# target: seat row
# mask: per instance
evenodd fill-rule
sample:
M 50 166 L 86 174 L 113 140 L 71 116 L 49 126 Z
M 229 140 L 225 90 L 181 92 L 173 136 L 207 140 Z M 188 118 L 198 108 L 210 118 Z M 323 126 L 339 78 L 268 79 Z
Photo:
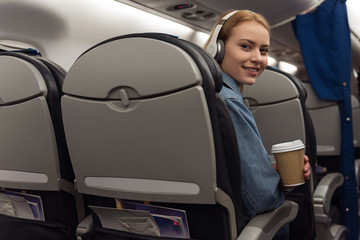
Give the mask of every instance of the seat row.
M 122 36 L 106 40 L 89 49 L 78 58 L 66 74 L 61 67 L 39 56 L 30 56 L 26 53 L 7 51 L 0 52 L 0 67 L 2 75 L 0 86 L 0 185 L 5 192 L 26 191 L 27 196 L 41 196 L 44 218 L 40 219 L 36 215 L 24 218 L 16 217 L 15 212 L 20 211 L 19 205 L 12 204 L 11 197 L 4 200 L 13 211 L 7 211 L 0 215 L 0 233 L 7 239 L 143 239 L 172 239 L 164 237 L 148 237 L 108 228 L 104 224 L 108 219 L 99 216 L 92 206 L 116 208 L 116 199 L 150 202 L 155 205 L 186 210 L 191 239 L 271 239 L 280 227 L 295 219 L 289 231 L 306 239 L 314 239 L 317 223 L 328 226 L 316 234 L 328 231 L 333 234 L 322 239 L 339 239 L 347 230 L 339 224 L 330 224 L 328 207 L 329 198 L 342 181 L 342 176 L 336 173 L 328 176 L 319 184 L 326 191 L 313 193 L 313 188 L 317 186 L 316 179 L 289 195 L 288 199 L 276 210 L 255 217 L 245 226 L 241 206 L 239 157 L 231 119 L 218 93 L 222 86 L 221 71 L 216 62 L 201 48 L 189 42 L 164 34 L 148 33 Z M 315 166 L 316 155 L 309 132 L 314 132 L 305 106 L 306 92 L 294 78 L 279 71 L 268 68 L 263 75 L 263 79 L 274 81 L 274 90 L 288 86 L 283 103 L 277 99 L 259 99 L 257 87 L 245 91 L 267 148 L 271 142 L 294 138 L 303 140 L 306 144 L 307 153 Z M 279 120 L 287 120 L 281 114 L 289 111 L 294 119 L 287 132 L 266 133 L 266 126 Z M 310 226 L 309 238 L 303 237 L 303 222 Z M 267 88 L 266 94 L 259 94 L 265 98 L 278 95 Z M 319 199 L 314 212 L 313 194 Z M 266 110 L 266 101 L 277 106 Z M 298 207 L 307 214 L 298 214 Z M 321 222 L 316 220 L 316 214 L 322 217 Z M 278 137 L 275 141 L 267 136 Z

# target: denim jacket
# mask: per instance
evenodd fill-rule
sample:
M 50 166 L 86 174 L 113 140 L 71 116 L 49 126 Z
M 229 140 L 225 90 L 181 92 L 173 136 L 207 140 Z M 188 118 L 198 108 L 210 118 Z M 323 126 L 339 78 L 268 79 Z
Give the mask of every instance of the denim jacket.
M 241 93 L 235 80 L 223 72 L 223 77 L 224 85 L 220 91 L 220 95 L 225 102 L 233 121 L 239 147 L 241 170 L 241 188 L 244 212 L 248 217 L 252 217 L 258 214 L 275 209 L 283 202 L 284 198 L 283 194 L 279 186 L 280 179 L 279 174 L 275 171 L 264 147 L 254 119 L 250 111 L 244 104 Z

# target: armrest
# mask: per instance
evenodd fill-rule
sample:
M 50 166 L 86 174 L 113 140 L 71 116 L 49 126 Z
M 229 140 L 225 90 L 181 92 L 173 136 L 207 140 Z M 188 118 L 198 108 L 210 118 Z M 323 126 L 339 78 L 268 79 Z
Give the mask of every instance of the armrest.
M 93 224 L 93 220 L 91 215 L 89 215 L 83 219 L 78 225 L 76 231 L 77 240 L 81 240 L 81 235 L 82 235 L 92 230 Z
M 251 219 L 251 220 L 245 227 L 241 233 L 237 240 L 271 240 L 278 230 L 285 224 L 293 220 L 296 216 L 298 212 L 298 204 L 287 200 L 285 200 L 278 208 L 271 212 L 266 213 L 258 215 Z
M 328 218 L 330 211 L 331 200 L 335 190 L 342 185 L 344 180 L 342 175 L 339 173 L 329 173 L 323 177 L 317 186 L 315 190 L 313 195 L 314 209 L 316 220 L 320 222 L 328 222 Z

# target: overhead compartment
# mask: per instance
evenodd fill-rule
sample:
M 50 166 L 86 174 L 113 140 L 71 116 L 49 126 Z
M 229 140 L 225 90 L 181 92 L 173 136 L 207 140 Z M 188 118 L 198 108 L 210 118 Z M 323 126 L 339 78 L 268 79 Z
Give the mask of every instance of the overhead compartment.
M 218 16 L 222 13 L 230 9 L 248 9 L 260 13 L 265 16 L 272 26 L 280 25 L 284 22 L 291 20 L 296 15 L 305 11 L 309 11 L 320 4 L 325 0 L 310 0 L 294 1 L 282 0 L 262 1 L 256 0 L 252 1 L 244 0 L 224 0 L 220 1 L 216 0 L 189 0 L 185 1 L 179 0 L 134 0 L 130 1 L 122 0 L 117 0 L 117 1 L 140 8 L 146 11 L 159 13 L 166 17 L 171 18 L 176 21 L 178 21 L 191 27 L 200 28 L 206 31 L 210 31 Z
M 215 0 L 197 0 L 202 3 L 205 4 L 211 8 L 216 9 L 221 12 L 225 11 L 229 9 L 246 9 L 254 11 L 259 13 L 265 16 L 270 23 L 271 27 L 280 24 L 285 21 L 285 22 L 302 12 L 309 11 L 314 8 L 320 4 L 325 0 L 307 0 L 297 1 L 281 0 L 263 1 L 255 0 L 251 1 L 245 0 L 225 0 L 221 1 Z

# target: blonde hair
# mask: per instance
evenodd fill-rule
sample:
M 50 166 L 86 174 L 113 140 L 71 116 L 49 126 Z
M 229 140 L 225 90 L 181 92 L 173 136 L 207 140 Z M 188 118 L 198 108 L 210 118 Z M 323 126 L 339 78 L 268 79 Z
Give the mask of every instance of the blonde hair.
M 238 11 L 230 17 L 223 25 L 219 33 L 217 40 L 221 40 L 225 43 L 226 41 L 229 37 L 232 29 L 236 26 L 244 22 L 249 21 L 255 21 L 264 26 L 267 31 L 268 31 L 270 36 L 270 29 L 269 24 L 265 18 L 261 15 L 257 13 L 247 10 L 238 10 L 232 9 L 223 13 L 217 20 L 213 27 L 209 37 L 204 47 L 206 49 L 209 44 L 212 37 L 214 33 L 214 31 L 217 25 L 218 25 L 223 21 L 222 18 L 231 12 Z

